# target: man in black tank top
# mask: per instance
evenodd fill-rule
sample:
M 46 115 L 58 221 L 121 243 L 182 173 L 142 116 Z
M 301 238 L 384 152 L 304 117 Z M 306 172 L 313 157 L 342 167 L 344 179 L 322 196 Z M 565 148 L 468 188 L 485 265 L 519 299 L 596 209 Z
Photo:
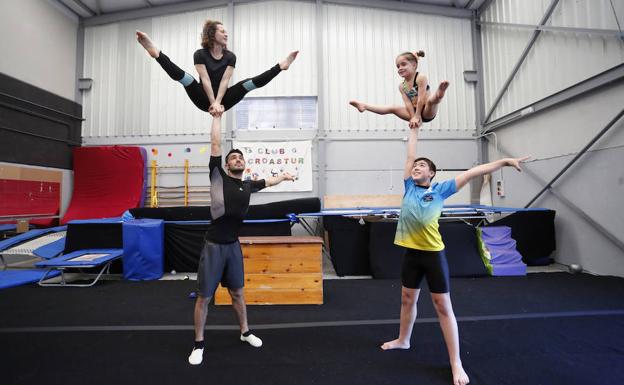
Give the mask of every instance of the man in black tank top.
M 232 299 L 232 305 L 238 318 L 241 332 L 240 339 L 255 347 L 261 347 L 262 341 L 250 332 L 247 321 L 246 308 L 243 291 L 244 280 L 242 251 L 238 240 L 239 232 L 248 209 L 251 193 L 287 180 L 295 180 L 292 175 L 285 173 L 279 176 L 255 181 L 243 181 L 242 176 L 246 165 L 242 152 L 237 149 L 231 150 L 225 157 L 225 170 L 221 165 L 221 117 L 214 117 L 211 130 L 211 156 L 209 165 L 211 186 L 211 211 L 212 221 L 206 233 L 204 245 L 201 253 L 198 272 L 198 284 L 199 288 L 194 310 L 195 344 L 189 359 L 189 364 L 196 365 L 202 363 L 204 344 L 204 330 L 208 305 L 219 283 L 227 288 Z

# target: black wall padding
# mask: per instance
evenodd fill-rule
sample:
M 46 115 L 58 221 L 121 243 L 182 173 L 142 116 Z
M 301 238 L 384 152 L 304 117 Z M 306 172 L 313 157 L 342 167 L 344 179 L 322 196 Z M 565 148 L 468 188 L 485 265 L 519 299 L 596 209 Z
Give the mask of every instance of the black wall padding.
M 130 209 L 130 213 L 136 218 L 142 218 L 161 219 L 167 221 L 211 220 L 210 206 L 203 206 L 199 207 L 177 207 L 155 208 L 138 208 Z
M 72 169 L 72 147 L 81 145 L 81 127 L 82 105 L 16 79 L 0 73 L 0 161 L 65 169 Z
M 88 249 L 104 249 L 123 248 L 122 223 L 79 223 L 73 224 L 69 223 L 67 228 L 64 254 L 79 250 Z
M 181 224 L 165 223 L 165 271 L 174 270 L 184 272 L 197 271 L 199 258 L 205 234 L 208 224 Z M 320 200 L 316 198 L 304 198 L 257 205 L 250 205 L 246 219 L 286 219 L 286 215 L 292 213 L 315 212 L 320 211 Z M 211 220 L 210 207 L 202 207 L 137 208 L 129 210 L 135 218 L 146 218 L 161 219 L 168 221 Z M 240 236 L 291 236 L 291 222 L 276 222 L 274 223 L 247 223 L 242 226 Z
M 477 236 L 475 227 L 462 222 L 450 222 L 442 221 L 439 228 L 445 247 L 445 251 L 449 266 L 449 273 L 451 277 L 465 277 L 482 276 L 489 275 L 478 251 Z
M 181 272 L 197 272 L 200 254 L 204 241 L 204 235 L 207 230 L 208 224 L 187 224 L 165 223 L 165 271 L 175 270 Z M 246 224 L 241 228 L 240 236 L 287 236 L 291 235 L 289 222 L 274 223 Z
M 67 225 L 65 248 L 63 252 L 65 254 L 78 250 L 91 249 L 119 249 L 123 248 L 122 223 L 77 223 Z M 122 260 L 120 259 L 111 264 L 109 271 L 113 274 L 121 274 L 123 271 Z
M 321 209 L 320 199 L 316 197 L 312 197 L 273 202 L 259 205 L 250 205 L 246 219 L 270 219 L 285 218 L 287 214 L 294 213 L 296 214 L 303 213 L 319 212 Z
M 403 258 L 406 250 L 402 247 L 394 245 L 394 239 L 398 222 L 370 222 L 370 261 L 371 271 L 374 278 L 382 279 L 389 278 L 399 278 L 400 276 Z
M 478 252 L 476 231 L 474 227 L 462 222 L 440 222 L 440 230 L 445 246 L 445 251 L 449 266 L 449 273 L 451 277 L 470 277 L 487 275 L 487 271 Z M 370 264 L 373 277 L 378 278 L 400 278 L 402 260 L 405 252 L 402 247 L 394 245 L 394 237 L 396 232 L 397 222 L 372 222 L 370 228 Z
M 239 234 L 241 236 L 291 236 L 291 226 L 290 222 L 276 222 L 272 223 L 244 223 Z
M 324 216 L 323 221 L 324 227 L 328 234 L 328 239 L 331 258 L 335 271 L 338 276 L 351 275 L 370 275 L 371 271 L 369 261 L 369 241 L 370 223 L 366 222 L 361 225 L 358 219 L 339 216 Z
M 313 197 L 281 201 L 258 205 L 250 205 L 246 219 L 285 219 L 288 213 L 297 213 L 316 212 L 320 211 L 320 202 L 319 198 Z M 200 207 L 179 207 L 157 208 L 138 208 L 129 210 L 135 218 L 143 218 L 162 219 L 168 221 L 199 220 L 211 220 L 210 206 L 202 206 Z
M 492 223 L 488 226 L 509 226 L 512 230 L 511 236 L 517 243 L 516 247 L 522 256 L 525 263 L 532 266 L 541 265 L 547 265 L 552 263 L 551 254 L 556 248 L 555 229 L 554 221 L 556 212 L 553 210 L 537 210 L 535 211 L 523 211 L 514 213 L 506 217 Z
M 195 224 L 189 225 L 165 223 L 165 271 L 175 270 L 181 272 L 196 272 L 198 269 L 198 264 L 201 250 L 203 246 L 204 238 L 208 225 Z

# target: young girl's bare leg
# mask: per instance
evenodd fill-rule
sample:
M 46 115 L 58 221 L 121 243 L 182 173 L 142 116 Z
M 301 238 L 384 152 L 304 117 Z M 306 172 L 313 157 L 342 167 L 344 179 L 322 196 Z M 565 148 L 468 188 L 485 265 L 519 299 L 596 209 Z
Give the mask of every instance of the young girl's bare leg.
M 440 83 L 438 88 L 428 99 L 423 110 L 422 116 L 426 119 L 431 119 L 435 117 L 438 109 L 438 105 L 442 100 L 449 85 L 449 81 L 444 81 Z
M 358 109 L 359 112 L 369 111 L 380 115 L 393 114 L 402 119 L 408 121 L 410 118 L 406 108 L 403 106 L 395 106 L 373 105 L 365 103 L 355 100 L 351 100 L 349 103 L 353 106 Z

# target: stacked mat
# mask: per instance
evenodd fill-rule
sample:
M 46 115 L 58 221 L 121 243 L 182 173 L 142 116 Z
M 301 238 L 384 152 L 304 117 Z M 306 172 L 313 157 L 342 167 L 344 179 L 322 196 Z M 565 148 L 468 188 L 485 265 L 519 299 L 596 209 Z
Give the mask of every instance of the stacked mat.
M 526 265 L 522 261 L 522 256 L 516 248 L 516 241 L 511 236 L 511 228 L 507 226 L 494 226 L 490 227 L 477 228 L 479 251 L 482 259 L 490 275 L 497 276 L 511 276 L 526 275 Z
M 12 287 L 39 281 L 46 273 L 46 269 L 31 269 L 19 268 L 9 270 L 5 258 L 9 256 L 24 258 L 32 258 L 37 257 L 48 259 L 55 257 L 62 252 L 65 240 L 66 226 L 62 226 L 52 228 L 31 230 L 27 232 L 5 240 L 0 241 L 0 259 L 5 270 L 0 270 L 0 289 Z M 48 276 L 52 277 L 60 274 L 60 272 L 55 272 Z

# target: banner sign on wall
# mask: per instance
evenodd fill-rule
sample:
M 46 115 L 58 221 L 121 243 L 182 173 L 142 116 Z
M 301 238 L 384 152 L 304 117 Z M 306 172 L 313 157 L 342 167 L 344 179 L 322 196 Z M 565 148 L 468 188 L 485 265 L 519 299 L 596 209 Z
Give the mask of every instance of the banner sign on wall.
M 234 142 L 233 144 L 234 148 L 238 148 L 243 152 L 246 162 L 247 167 L 243 175 L 243 180 L 255 180 L 278 176 L 284 172 L 288 172 L 296 178 L 295 182 L 287 181 L 261 191 L 280 192 L 303 191 L 312 191 L 312 180 L 311 141 L 281 142 Z

